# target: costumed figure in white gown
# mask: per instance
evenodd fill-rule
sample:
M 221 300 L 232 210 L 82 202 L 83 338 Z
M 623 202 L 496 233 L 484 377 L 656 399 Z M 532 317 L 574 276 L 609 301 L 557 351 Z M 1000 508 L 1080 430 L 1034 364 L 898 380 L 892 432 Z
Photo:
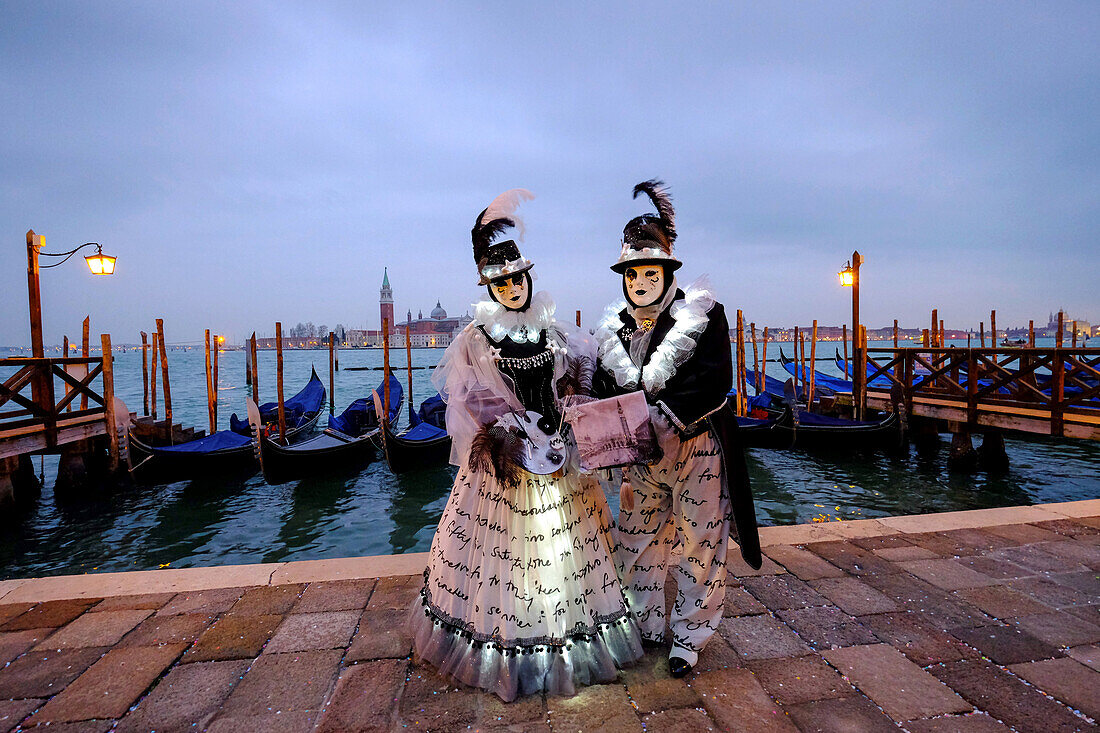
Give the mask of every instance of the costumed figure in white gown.
M 659 212 L 635 217 L 625 226 L 620 256 L 610 269 L 621 275 L 625 300 L 610 305 L 597 331 L 598 361 L 593 390 L 598 397 L 643 391 L 664 456 L 654 465 L 636 465 L 625 468 L 619 519 L 617 556 L 624 588 L 645 640 L 664 644 L 666 621 L 664 583 L 674 544 L 679 539 L 683 555 L 674 569 L 678 591 L 668 621 L 671 630 L 670 673 L 676 677 L 687 676 L 721 620 L 725 594 L 726 556 L 730 532 L 735 530 L 743 559 L 754 568 L 762 566 L 753 500 L 735 416 L 727 401 L 733 378 L 729 332 L 724 310 L 704 277 L 680 290 L 673 273 L 682 265 L 672 254 L 676 234 L 672 204 L 661 181 L 651 180 L 636 185 L 633 196 L 646 193 Z
M 639 632 L 628 610 L 614 563 L 610 510 L 596 479 L 579 471 L 571 439 L 562 437 L 560 392 L 584 392 L 591 384 L 595 345 L 554 320 L 554 303 L 546 292 L 532 293 L 531 262 L 521 254 L 515 241 L 493 242 L 506 228 L 515 227 L 522 237 L 522 223 L 513 213 L 532 194 L 516 188 L 498 197 L 478 218 L 472 233 L 475 263 L 491 298 L 476 304 L 474 320 L 453 340 L 432 377 L 447 406 L 445 423 L 452 438 L 451 462 L 460 468 L 432 543 L 424 587 L 411 615 L 416 654 L 459 682 L 494 692 L 507 702 L 524 693 L 574 694 L 576 686 L 615 680 L 618 668 L 635 662 L 643 653 Z

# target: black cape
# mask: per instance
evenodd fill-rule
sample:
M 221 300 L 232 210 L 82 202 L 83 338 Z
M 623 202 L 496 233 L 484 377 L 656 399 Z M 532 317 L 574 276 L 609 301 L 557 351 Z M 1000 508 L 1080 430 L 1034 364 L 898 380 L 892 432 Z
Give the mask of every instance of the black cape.
M 694 352 L 677 369 L 661 390 L 654 394 L 645 393 L 647 401 L 654 406 L 661 402 L 684 440 L 693 437 L 704 429 L 709 431 L 720 447 L 723 466 L 723 489 L 729 497 L 732 517 L 730 524 L 744 560 L 751 568 L 760 569 L 762 561 L 754 504 L 743 447 L 735 414 L 726 398 L 734 383 L 728 324 L 722 304 L 716 302 L 708 314 L 708 324 L 698 338 Z M 609 371 L 599 362 L 593 381 L 593 391 L 596 397 L 606 397 L 638 390 L 641 386 L 630 388 L 620 386 Z M 647 365 L 654 352 L 674 325 L 670 304 L 656 319 L 644 360 Z M 618 315 L 625 325 L 615 334 L 629 354 L 630 335 L 636 328 L 635 321 L 625 307 Z M 682 301 L 686 295 L 679 289 L 672 302 Z

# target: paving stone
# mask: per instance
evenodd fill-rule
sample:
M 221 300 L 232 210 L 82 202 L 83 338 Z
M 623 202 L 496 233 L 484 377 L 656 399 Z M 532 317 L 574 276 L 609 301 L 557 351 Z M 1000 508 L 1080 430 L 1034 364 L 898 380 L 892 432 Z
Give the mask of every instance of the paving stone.
M 758 614 L 766 612 L 766 607 L 741 587 L 727 585 L 723 607 L 723 616 L 737 616 Z
M 192 614 L 213 616 L 226 611 L 246 592 L 247 588 L 241 587 L 184 592 L 179 593 L 168 603 L 157 612 L 157 616 L 165 616 L 181 614 Z
M 230 717 L 219 716 L 207 730 L 207 733 L 238 733 L 242 731 L 262 731 L 262 733 L 300 733 L 313 730 L 319 719 L 320 713 L 314 710 L 285 712 L 281 711 L 259 715 L 245 715 Z
M 1087 535 L 1094 535 L 1100 533 L 1100 530 L 1095 523 L 1096 517 L 1091 518 L 1080 518 L 1076 520 L 1065 519 L 1059 520 L 1051 520 L 1035 523 L 1036 526 L 1064 535 L 1070 536 Z
M 109 720 L 88 720 L 87 721 L 60 723 L 47 723 L 30 727 L 25 727 L 20 730 L 26 733 L 105 733 L 113 727 L 115 721 Z
M 955 596 L 977 607 L 990 616 L 1003 619 L 1030 614 L 1048 612 L 1052 610 L 1049 606 L 1040 603 L 1030 596 L 1003 585 L 960 589 L 954 592 Z
M 1069 656 L 1096 671 L 1100 671 L 1100 645 L 1093 644 L 1070 648 L 1067 652 Z
M 948 596 L 944 591 L 908 574 L 895 574 L 884 576 L 871 576 L 865 579 L 867 583 L 908 610 L 922 614 L 927 622 L 943 630 L 961 627 L 986 625 L 992 622 L 991 618 L 975 607 L 957 598 Z
M 1017 579 L 1036 575 L 1035 571 L 1028 569 L 1006 560 L 983 556 L 968 556 L 957 558 L 955 562 L 996 580 Z
M 1100 603 L 1100 574 L 1095 571 L 1087 571 L 1065 574 L 1048 574 L 1046 577 L 1058 584 L 1072 588 L 1091 598 L 1093 603 Z
M 983 712 L 975 712 L 963 715 L 942 716 L 934 719 L 911 721 L 905 724 L 905 728 L 911 733 L 1011 733 L 1011 729 Z
M 45 701 L 38 699 L 26 699 L 22 700 L 0 700 L 0 731 L 6 733 L 12 729 L 41 705 Z
M 813 588 L 847 613 L 856 616 L 878 613 L 890 612 L 899 610 L 898 605 L 881 593 L 855 578 L 844 577 L 840 578 L 826 578 L 810 582 Z
M 1071 573 L 1089 570 L 1089 567 L 1078 561 L 1044 551 L 1039 545 L 1026 545 L 1021 547 L 1004 548 L 988 555 L 990 557 L 1007 560 L 1023 567 L 1039 573 Z M 1080 545 L 1081 543 L 1066 542 L 1066 544 Z
M 781 565 L 790 573 L 803 580 L 810 580 L 827 577 L 839 577 L 844 575 L 844 571 L 811 552 L 797 547 L 786 545 L 775 545 L 763 549 L 766 555 Z
M 898 733 L 898 727 L 874 704 L 861 694 L 816 701 L 790 706 L 788 710 L 791 718 L 803 733 Z
M 296 603 L 305 586 L 301 584 L 257 587 L 247 591 L 230 609 L 229 613 L 236 615 L 279 615 L 287 613 Z
M 880 640 L 893 646 L 919 666 L 976 657 L 977 653 L 966 644 L 924 622 L 919 614 L 908 612 L 890 614 L 883 614 L 865 617 L 861 620 Z
M 1037 638 L 1013 626 L 986 626 L 973 628 L 964 628 L 951 631 L 953 635 L 977 649 L 985 656 L 999 664 L 1006 665 L 1055 657 L 1064 656 L 1056 647 Z
M 128 634 L 119 642 L 118 646 L 150 646 L 181 643 L 192 644 L 213 621 L 213 616 L 194 614 L 179 614 L 181 615 L 163 616 L 153 615 Z
M 853 544 L 866 550 L 872 550 L 888 548 L 909 547 L 915 547 L 912 543 L 905 539 L 904 535 L 894 534 L 856 538 L 848 540 Z
M 897 562 L 909 560 L 930 559 L 940 557 L 933 552 L 923 547 L 911 545 L 906 547 L 897 547 L 883 548 L 872 550 L 873 553 L 885 560 L 892 562 Z
M 1095 571 L 1100 569 L 1100 544 L 1091 544 L 1078 541 L 1059 541 L 1038 544 L 1034 546 L 1046 553 L 1082 564 Z
M 746 665 L 757 677 L 764 689 L 781 705 L 786 706 L 822 699 L 833 698 L 855 693 L 855 691 L 835 670 L 829 666 L 816 654 L 796 658 L 772 659 L 750 661 Z
M 834 606 L 800 609 L 790 609 L 777 612 L 778 616 L 804 640 L 816 649 L 825 649 L 875 643 L 877 639 L 872 632 L 855 619 Z
M 721 729 L 749 733 L 793 732 L 797 730 L 784 711 L 769 696 L 749 669 L 717 670 L 695 676 L 693 685 L 702 697 L 703 706 Z
M 927 560 L 904 561 L 897 564 L 904 570 L 929 583 L 944 590 L 956 590 L 962 588 L 984 586 L 994 584 L 994 580 L 965 566 L 950 559 L 931 559 Z
M 348 610 L 361 610 L 365 607 L 376 582 L 374 579 L 357 579 L 316 582 L 310 583 L 292 609 L 292 613 L 301 613 Z
M 79 616 L 92 606 L 98 603 L 102 599 L 78 599 L 76 600 L 62 600 L 40 603 L 21 614 L 10 619 L 0 626 L 0 631 L 13 631 L 64 626 Z
M 1026 663 L 1010 666 L 1011 671 L 1034 685 L 1039 689 L 1066 704 L 1084 713 L 1095 720 L 1100 719 L 1100 673 L 1069 658 L 1061 658 Z
M 639 715 L 643 715 L 671 708 L 702 706 L 698 692 L 689 685 L 687 680 L 671 678 L 668 669 L 668 655 L 662 651 L 647 654 L 633 667 L 623 670 L 621 678 L 627 689 L 628 694 L 634 702 Z
M 1045 696 L 1036 689 L 984 659 L 955 661 L 928 668 L 930 672 L 979 709 L 1023 733 L 1055 733 L 1088 730 L 1087 724 L 1063 706 Z
M 783 573 L 785 569 L 765 555 L 762 559 L 762 564 L 760 568 L 752 568 L 745 563 L 734 543 L 730 542 L 730 550 L 727 555 L 727 571 L 730 577 L 744 578 L 749 577 L 758 577 Z
M 643 723 L 647 733 L 682 733 L 686 731 L 719 731 L 717 724 L 702 711 L 694 709 L 673 709 L 643 716 Z
M 811 649 L 788 628 L 768 614 L 755 616 L 731 617 L 724 618 L 719 627 L 718 632 L 737 652 L 742 659 L 757 659 L 800 656 L 810 653 Z
M 959 529 L 942 532 L 933 532 L 914 534 L 907 534 L 906 538 L 912 543 L 930 550 L 945 558 L 977 554 L 984 551 L 1013 545 L 1013 543 L 1005 538 L 997 536 L 979 529 Z
M 530 695 L 522 696 L 511 702 L 506 703 L 494 694 L 478 693 L 480 707 L 475 729 L 513 729 L 525 731 L 542 726 L 549 733 L 549 728 L 546 722 L 548 716 L 546 702 L 543 695 Z
M 1071 606 L 1089 605 L 1091 601 L 1090 597 L 1073 588 L 1042 577 L 1031 577 L 1008 581 L 1007 586 L 1032 596 L 1041 602 L 1053 607 L 1060 608 Z
M 18 603 L 14 604 L 6 604 L 0 605 L 0 628 L 8 621 L 24 613 L 34 607 L 35 603 Z
M 548 715 L 551 728 L 554 732 L 595 731 L 602 733 L 642 733 L 641 721 L 630 704 L 625 688 L 620 685 L 595 685 L 581 688 L 574 697 L 553 697 L 547 699 Z M 402 710 L 406 709 L 403 698 Z
M 45 629 L 31 629 L 19 631 L 0 633 L 0 669 L 8 663 L 54 632 L 52 628 Z
M 423 575 L 414 576 L 393 576 L 378 579 L 371 594 L 367 607 L 372 610 L 387 609 L 406 609 L 410 608 L 419 595 L 424 583 Z
M 737 652 L 721 634 L 715 633 L 709 640 L 701 653 L 694 668 L 697 673 L 719 669 L 739 668 L 743 666 Z
M 1011 540 L 1016 544 L 1021 545 L 1060 539 L 1061 535 L 1053 531 L 1030 524 L 1014 524 L 1008 525 L 992 526 L 984 529 L 990 533 Z
M 291 712 L 311 711 L 319 713 L 336 678 L 342 652 L 333 650 L 264 655 L 257 659 L 223 704 L 221 717 L 229 718 Z
M 106 598 L 90 610 L 95 612 L 146 609 L 158 611 L 178 595 L 173 592 L 159 593 L 133 595 L 115 596 Z
M 1033 636 L 1053 646 L 1062 647 L 1077 646 L 1089 643 L 1100 642 L 1100 627 L 1060 611 L 1023 616 L 1012 620 L 1012 623 Z
M 805 582 L 793 576 L 787 574 L 744 579 L 743 586 L 765 605 L 773 610 L 825 605 L 829 602 Z
M 359 626 L 347 654 L 347 661 L 359 661 L 390 658 L 405 658 L 410 656 L 412 648 L 412 637 L 407 628 L 409 609 L 367 609 L 358 621 Z
M 1096 626 L 1100 626 L 1100 605 L 1065 607 L 1062 611 L 1084 621 Z
M 222 617 L 202 634 L 185 655 L 183 661 L 190 662 L 253 658 L 258 655 L 283 618 L 277 615 L 242 615 L 230 614 Z
M 53 696 L 63 689 L 109 650 L 105 648 L 83 648 L 58 651 L 49 650 L 28 652 L 0 671 L 0 699 L 14 699 Z
M 270 653 L 289 652 L 344 648 L 349 642 L 358 624 L 360 611 L 330 611 L 326 612 L 291 614 L 285 617 L 268 644 L 264 649 L 264 654 Z
M 152 613 L 151 609 L 143 610 L 123 610 L 85 613 L 38 644 L 36 649 L 53 649 L 91 647 L 107 647 L 115 645 L 120 639 Z
M 396 715 L 397 699 L 405 682 L 408 665 L 404 660 L 382 660 L 348 667 L 341 672 L 335 690 L 324 711 L 317 733 L 343 733 L 347 731 L 388 731 L 393 729 Z
M 134 710 L 130 711 L 117 727 L 116 733 L 142 733 L 155 730 L 159 733 L 195 730 L 203 730 L 251 664 L 251 660 L 220 661 L 178 665 L 172 669 L 140 703 Z
M 808 543 L 805 547 L 834 565 L 854 575 L 885 575 L 899 572 L 899 568 L 869 551 L 845 541 L 827 541 L 823 542 Z
M 115 719 L 123 716 L 130 707 L 183 651 L 184 645 L 120 648 L 111 650 L 36 713 L 30 721 L 36 724 L 73 722 L 90 719 Z
M 875 644 L 827 651 L 822 655 L 853 684 L 885 711 L 887 715 L 899 722 L 950 713 L 971 711 L 971 706 L 937 679 L 920 668 L 891 646 L 884 644 Z

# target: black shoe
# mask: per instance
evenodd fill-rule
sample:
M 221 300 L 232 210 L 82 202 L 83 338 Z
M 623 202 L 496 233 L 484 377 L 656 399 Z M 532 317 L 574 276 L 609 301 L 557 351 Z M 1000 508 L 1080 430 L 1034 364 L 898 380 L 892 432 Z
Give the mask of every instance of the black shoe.
M 641 641 L 643 649 L 652 650 L 659 649 L 665 645 L 665 641 L 662 639 L 652 639 L 644 637 L 641 637 Z
M 688 663 L 682 658 L 673 656 L 669 658 L 669 667 L 670 675 L 674 678 L 682 678 L 688 675 L 692 672 L 692 665 Z

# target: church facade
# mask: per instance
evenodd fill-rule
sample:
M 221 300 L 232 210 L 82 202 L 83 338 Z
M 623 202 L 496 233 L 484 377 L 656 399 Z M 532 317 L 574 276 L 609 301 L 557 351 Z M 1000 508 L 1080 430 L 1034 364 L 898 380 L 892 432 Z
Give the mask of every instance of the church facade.
M 405 348 L 407 331 L 411 347 L 422 348 L 442 348 L 448 346 L 456 335 L 473 320 L 469 313 L 458 316 L 450 316 L 438 300 L 427 318 L 421 310 L 414 319 L 410 308 L 403 323 L 395 322 L 393 292 L 386 269 L 380 290 L 379 311 L 380 323 L 386 323 L 390 348 Z M 347 329 L 341 344 L 346 347 L 381 347 L 383 342 L 383 330 Z

